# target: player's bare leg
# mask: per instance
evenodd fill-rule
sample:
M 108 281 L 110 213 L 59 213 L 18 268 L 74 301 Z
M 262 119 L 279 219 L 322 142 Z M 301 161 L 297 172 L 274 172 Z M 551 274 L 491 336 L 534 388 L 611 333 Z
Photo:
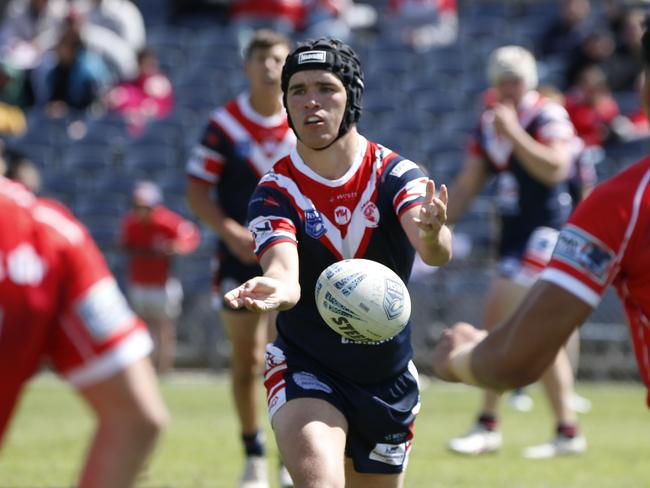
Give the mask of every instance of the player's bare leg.
M 97 429 L 87 457 L 85 466 L 78 484 L 79 488 L 127 488 L 133 486 L 139 472 L 151 453 L 161 430 L 168 421 L 168 414 L 156 386 L 156 377 L 149 359 L 145 358 L 133 363 L 124 370 L 109 378 L 91 386 L 80 389 L 80 393 L 92 408 L 98 420 Z
M 342 488 L 346 486 L 344 463 L 344 455 L 347 431 L 347 422 L 343 414 L 332 405 L 324 400 L 309 398 L 300 398 L 288 402 L 279 409 L 273 417 L 272 424 L 281 455 L 292 477 L 295 488 Z M 367 484 L 363 486 L 379 486 L 372 484 Z
M 231 384 L 235 406 L 240 424 L 242 439 L 247 459 L 243 477 L 267 479 L 265 457 L 265 445 L 259 422 L 259 401 L 258 397 L 268 333 L 269 314 L 261 314 L 244 311 L 236 312 L 224 309 L 221 313 L 222 320 L 232 346 L 232 353 L 230 369 L 231 377 Z

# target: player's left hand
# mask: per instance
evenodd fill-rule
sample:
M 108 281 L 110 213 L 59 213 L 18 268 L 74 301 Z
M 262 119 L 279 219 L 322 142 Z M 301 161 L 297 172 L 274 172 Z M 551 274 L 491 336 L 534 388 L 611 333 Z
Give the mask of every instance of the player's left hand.
M 471 324 L 463 322 L 458 322 L 452 327 L 444 331 L 439 341 L 434 348 L 432 359 L 434 373 L 440 378 L 446 381 L 459 381 L 449 368 L 450 364 L 450 359 L 461 350 L 473 344 L 476 344 L 487 336 L 487 331 L 475 329 Z
M 443 184 L 440 188 L 440 194 L 437 198 L 434 180 L 428 180 L 426 186 L 426 192 L 424 200 L 420 209 L 419 216 L 413 219 L 420 230 L 421 234 L 425 237 L 432 236 L 437 236 L 441 228 L 447 221 L 447 212 L 448 194 L 447 187 Z
M 515 132 L 521 128 L 516 109 L 513 105 L 501 103 L 496 105 L 493 111 L 494 113 L 494 127 L 497 134 L 498 135 L 510 138 Z

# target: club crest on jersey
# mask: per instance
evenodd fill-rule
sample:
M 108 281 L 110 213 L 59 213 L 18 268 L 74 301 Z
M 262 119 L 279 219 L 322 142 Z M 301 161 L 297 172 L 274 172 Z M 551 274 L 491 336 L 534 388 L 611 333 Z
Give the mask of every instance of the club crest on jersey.
M 305 223 L 305 230 L 308 235 L 313 238 L 317 239 L 326 233 L 326 229 L 321 215 L 316 209 L 308 209 L 304 211 Z
M 389 279 L 385 279 L 385 288 L 386 290 L 383 299 L 383 308 L 389 320 L 393 319 L 401 314 L 404 308 L 404 293 L 401 284 Z
M 610 269 L 615 261 L 615 253 L 603 243 L 594 237 L 579 229 L 573 226 L 567 226 L 560 234 L 558 241 L 553 254 L 553 258 L 565 263 L 585 273 L 593 280 L 600 285 L 604 285 L 608 278 Z
M 335 222 L 340 225 L 345 225 L 349 223 L 351 219 L 351 212 L 348 207 L 344 206 L 337 206 L 334 211 Z
M 377 227 L 380 219 L 380 214 L 378 209 L 374 202 L 370 201 L 363 204 L 362 208 L 362 212 L 366 221 L 366 224 L 368 227 L 375 228 Z

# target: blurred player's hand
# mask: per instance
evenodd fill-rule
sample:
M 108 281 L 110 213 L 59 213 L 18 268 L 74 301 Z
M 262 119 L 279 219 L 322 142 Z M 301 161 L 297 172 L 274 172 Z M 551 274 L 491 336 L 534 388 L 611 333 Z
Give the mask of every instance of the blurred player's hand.
M 236 288 L 224 294 L 224 300 L 231 307 L 236 309 L 243 308 L 257 312 L 263 312 L 280 309 L 288 302 L 284 292 L 286 287 L 280 280 L 269 277 L 259 276 L 253 278 Z
M 521 127 L 515 107 L 510 104 L 502 104 L 504 103 L 495 105 L 493 110 L 494 114 L 494 127 L 497 135 L 509 138 L 511 138 L 516 131 L 521 130 Z
M 434 180 L 428 180 L 426 186 L 426 192 L 423 204 L 420 208 L 420 212 L 418 217 L 413 219 L 420 230 L 422 237 L 436 237 L 440 230 L 447 220 L 447 212 L 448 194 L 446 186 L 443 184 L 440 189 L 440 193 L 439 198 L 435 196 L 436 192 Z
M 450 359 L 461 350 L 478 343 L 487 335 L 487 331 L 475 329 L 471 324 L 463 322 L 458 322 L 452 327 L 444 331 L 433 352 L 433 365 L 434 373 L 443 380 L 455 382 L 460 380 L 450 371 Z

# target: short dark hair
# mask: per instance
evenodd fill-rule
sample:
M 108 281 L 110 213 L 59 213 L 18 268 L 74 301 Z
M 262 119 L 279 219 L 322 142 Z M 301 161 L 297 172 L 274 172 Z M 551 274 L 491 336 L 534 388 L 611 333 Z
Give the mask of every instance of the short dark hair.
M 269 29 L 261 29 L 256 31 L 250 40 L 244 52 L 244 59 L 249 59 L 254 51 L 260 49 L 268 49 L 276 45 L 284 45 L 289 49 L 291 49 L 291 42 L 287 36 L 279 32 Z

